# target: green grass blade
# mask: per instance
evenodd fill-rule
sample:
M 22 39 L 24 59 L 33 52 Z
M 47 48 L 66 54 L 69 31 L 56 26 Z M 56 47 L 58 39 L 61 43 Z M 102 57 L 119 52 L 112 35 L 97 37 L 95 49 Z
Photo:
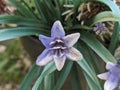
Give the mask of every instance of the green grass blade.
M 0 24 L 15 24 L 24 26 L 35 27 L 45 27 L 43 28 L 47 27 L 46 28 L 48 27 L 45 25 L 40 21 L 35 19 L 29 18 L 24 17 L 15 15 L 0 15 Z
M 84 57 L 86 60 L 86 61 L 93 70 L 98 74 L 100 72 L 99 68 L 98 64 L 99 66 L 98 59 L 97 60 L 96 56 L 93 52 L 86 44 L 81 41 L 81 43 L 79 43 L 78 49 L 81 51 L 84 56 Z
M 79 70 L 78 72 L 79 68 L 78 69 L 76 64 L 74 64 L 71 72 L 71 80 L 72 86 L 72 90 L 82 90 L 82 83 L 84 82 L 81 82 L 81 78 L 80 80 L 81 76 L 79 74 Z
M 42 81 L 38 89 L 36 90 L 45 90 L 44 87 L 44 81 Z
M 59 79 L 57 81 L 56 85 L 53 90 L 61 90 L 62 87 L 65 81 L 69 74 L 72 67 L 73 63 L 72 61 L 68 61 L 65 66 L 65 68 L 63 68 L 63 69 L 60 73 Z
M 90 77 L 86 72 L 83 72 L 87 82 L 89 86 L 90 90 L 103 90 L 102 87 L 99 89 L 98 88 L 96 85 L 96 82 L 93 82 L 93 81 Z
M 44 77 L 48 75 L 54 71 L 56 70 L 55 64 L 56 63 L 52 62 L 50 63 L 46 66 L 45 67 L 42 72 L 41 75 L 40 75 L 32 89 L 33 90 L 38 90 L 39 86 L 41 83 Z
M 45 34 L 45 36 L 48 32 L 45 30 L 39 28 L 27 27 L 15 27 L 17 28 L 12 28 L 0 29 L 0 41 L 2 41 L 15 38 L 25 36 L 34 35 Z
M 109 7 L 113 12 L 114 14 L 119 15 L 120 15 L 120 11 L 119 6 L 118 7 L 115 3 L 114 4 L 112 0 L 95 0 L 101 2 L 107 5 L 108 7 L 109 5 Z
M 43 1 L 41 0 L 34 0 L 35 6 L 40 16 L 38 17 L 42 18 L 43 22 L 47 23 L 46 17 L 46 13 L 45 16 L 43 10 L 44 10 L 46 9 L 41 6 L 43 6 L 41 2 Z
M 81 38 L 80 39 L 88 45 L 94 52 L 106 62 L 110 62 L 108 61 L 112 62 L 116 62 L 115 58 L 114 58 L 110 52 L 99 42 L 96 38 L 87 32 L 83 31 L 81 33 Z
M 57 10 L 55 4 L 54 6 L 55 2 L 54 4 L 55 1 L 47 0 L 35 0 L 35 3 L 38 13 L 39 11 L 40 17 L 45 23 L 50 24 L 54 22 L 55 20 L 60 19 L 60 15 L 61 15 L 59 12 L 59 10 Z M 54 17 L 53 18 L 53 16 L 54 16 Z
M 112 21 L 119 21 L 120 23 L 120 15 L 114 13 L 110 11 L 105 11 L 103 12 L 102 12 L 96 15 L 93 19 L 92 21 L 91 19 L 92 23 L 91 26 L 99 22 Z
M 81 68 L 83 69 L 83 71 L 85 71 L 85 72 L 88 76 L 87 78 L 89 77 L 90 78 L 90 81 L 88 81 L 92 83 L 93 82 L 94 84 L 92 84 L 92 86 L 88 86 L 92 88 L 94 87 L 95 89 L 91 89 L 91 90 L 96 90 L 97 87 L 97 90 L 102 90 L 100 85 L 99 82 L 94 71 L 93 71 L 93 69 L 91 69 L 91 68 L 84 58 L 82 61 L 79 61 L 77 62 L 79 66 L 80 65 Z M 94 86 L 93 86 L 94 85 Z
M 39 19 L 38 15 L 37 14 L 35 9 L 32 8 L 35 7 L 34 2 L 33 4 L 34 0 L 21 0 L 27 8 L 33 15 L 35 17 L 37 18 L 35 19 Z
M 118 44 L 119 38 L 120 25 L 120 23 L 116 22 L 118 23 L 115 23 L 115 24 L 112 36 L 111 41 L 109 47 L 109 51 L 114 55 L 117 44 Z
M 82 61 L 79 61 L 77 62 L 79 66 L 80 65 L 85 72 L 89 75 L 91 79 L 95 82 L 97 80 L 93 77 L 95 76 L 94 73 L 94 72 L 84 58 Z
M 45 77 L 44 82 L 45 90 L 53 90 L 54 84 L 54 73 L 52 73 L 46 76 Z
M 36 74 L 38 74 L 38 70 L 39 71 L 43 68 L 36 66 L 34 63 L 30 70 L 27 74 L 19 89 L 20 90 L 29 90 L 31 85 L 32 85 L 33 81 L 36 77 Z
M 34 12 L 32 12 L 27 8 L 26 7 L 26 6 L 22 4 L 23 3 L 16 0 L 8 0 L 9 3 L 16 8 L 17 8 L 20 13 L 25 16 L 28 17 L 36 18 L 33 13 Z

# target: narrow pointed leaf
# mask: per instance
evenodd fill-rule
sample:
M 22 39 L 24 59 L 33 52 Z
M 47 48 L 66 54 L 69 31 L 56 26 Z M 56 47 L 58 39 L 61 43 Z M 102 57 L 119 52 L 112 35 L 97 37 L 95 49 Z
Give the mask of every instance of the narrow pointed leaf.
M 102 12 L 98 14 L 94 17 L 92 21 L 93 21 L 91 25 L 91 26 L 99 22 L 112 21 L 116 21 L 120 22 L 120 16 L 116 14 L 111 11 L 104 11 L 106 12 Z
M 113 2 L 112 0 L 95 0 L 101 2 L 107 5 L 108 7 L 109 5 L 109 7 L 113 12 L 114 13 L 117 15 L 120 15 L 120 10 L 118 6 L 114 3 Z
M 38 20 L 32 18 L 28 18 L 20 16 L 14 15 L 0 15 L 0 24 L 14 24 L 27 26 L 32 27 L 46 27 L 43 23 Z
M 87 63 L 85 59 L 84 59 L 81 61 L 76 62 L 79 63 L 77 64 L 81 66 L 80 67 L 84 70 L 82 71 L 86 71 L 85 72 L 88 77 L 85 78 L 88 79 L 89 78 L 90 79 L 88 83 L 91 82 L 92 83 L 92 87 L 91 85 L 88 87 L 94 88 L 96 89 L 90 89 L 92 90 L 96 90 L 97 87 L 97 90 L 102 90 L 98 80 L 95 73 Z M 93 87 L 93 85 L 94 85 L 94 86 Z
M 72 83 L 72 90 L 82 90 L 82 84 L 84 84 L 81 78 L 82 78 L 81 75 L 80 75 L 81 73 L 80 73 L 79 69 L 77 68 L 77 65 L 74 65 L 71 72 L 71 83 Z M 80 73 L 80 74 L 79 74 Z M 84 88 L 85 89 L 85 88 Z
M 103 90 L 101 86 L 101 88 L 99 88 L 96 86 L 96 82 L 93 82 L 93 81 L 90 77 L 86 72 L 83 72 L 89 86 L 90 90 Z
M 26 6 L 22 4 L 23 3 L 16 0 L 8 0 L 9 3 L 17 9 L 18 9 L 19 12 L 24 16 L 29 17 L 36 18 L 33 13 L 34 12 L 32 12 L 27 8 L 26 7 Z
M 39 86 L 41 83 L 44 77 L 50 74 L 51 73 L 56 70 L 55 64 L 56 63 L 52 62 L 50 63 L 46 66 L 37 80 L 35 84 L 32 89 L 33 90 L 38 90 Z
M 40 70 L 41 72 L 42 68 L 39 67 L 34 64 L 30 70 L 27 74 L 19 89 L 20 90 L 29 90 L 33 82 L 33 81 L 37 75 Z
M 25 27 L 15 27 L 17 28 L 12 28 L 0 29 L 0 41 L 11 39 L 19 37 L 33 35 L 46 34 L 49 32 L 46 33 L 46 30 L 41 29 L 39 28 Z
M 53 90 L 54 85 L 55 87 L 54 82 L 54 73 L 50 73 L 52 74 L 47 75 L 44 80 L 44 84 L 45 88 L 44 86 L 45 90 Z
M 44 15 L 41 7 L 42 7 L 41 2 L 43 0 L 34 0 L 35 6 L 40 16 L 39 15 L 40 19 L 42 16 L 43 21 L 46 22 L 47 22 L 47 21 Z M 43 10 L 44 10 L 44 9 L 43 8 Z
M 114 58 L 110 52 L 98 41 L 95 37 L 88 33 L 84 31 L 82 31 L 81 34 L 81 38 L 80 39 L 88 45 L 94 52 L 106 62 L 110 62 L 108 61 L 112 62 L 116 62 L 115 58 Z
M 116 22 L 114 28 L 111 40 L 109 48 L 109 51 L 114 55 L 117 44 L 118 44 L 119 38 L 120 25 L 120 23 Z
M 66 65 L 65 64 L 65 68 L 63 68 L 63 69 L 60 73 L 59 79 L 57 81 L 55 88 L 52 90 L 61 90 L 62 87 L 65 81 L 69 74 L 72 67 L 73 63 L 72 61 L 68 61 Z

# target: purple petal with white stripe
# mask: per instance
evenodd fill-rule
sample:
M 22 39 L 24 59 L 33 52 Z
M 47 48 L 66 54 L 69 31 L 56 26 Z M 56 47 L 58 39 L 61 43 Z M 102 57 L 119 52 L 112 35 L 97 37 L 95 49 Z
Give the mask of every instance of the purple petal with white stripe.
M 64 56 L 60 57 L 54 57 L 54 59 L 56 66 L 57 70 L 60 71 L 63 67 L 65 63 L 66 57 L 67 56 Z
M 83 58 L 82 54 L 76 49 L 77 48 L 72 47 L 70 48 L 69 48 L 68 52 L 66 54 L 67 58 L 70 58 L 68 59 L 75 61 L 84 59 Z
M 41 66 L 45 65 L 50 62 L 53 58 L 53 57 L 48 49 L 46 49 L 37 57 L 36 64 L 40 66 Z
M 39 40 L 41 40 L 41 41 L 46 48 L 50 47 L 50 41 L 51 43 L 53 39 L 49 37 L 43 35 L 39 35 Z
M 56 37 L 60 38 L 65 36 L 65 34 L 64 30 L 60 21 L 56 21 L 53 25 L 51 32 L 51 37 L 57 38 Z
M 72 47 L 78 40 L 80 36 L 80 33 L 74 33 L 69 35 L 68 35 L 63 38 L 64 41 L 67 47 Z
M 110 76 L 106 81 L 104 85 L 104 90 L 115 90 L 118 86 L 120 79 L 119 81 L 119 77 L 116 76 L 111 74 Z

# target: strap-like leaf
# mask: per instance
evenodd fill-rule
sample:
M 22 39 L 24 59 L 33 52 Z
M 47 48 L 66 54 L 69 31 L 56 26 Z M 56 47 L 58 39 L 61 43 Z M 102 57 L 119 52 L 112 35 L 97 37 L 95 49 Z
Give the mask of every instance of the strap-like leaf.
M 23 3 L 16 0 L 8 0 L 9 3 L 19 10 L 20 13 L 24 16 L 29 17 L 36 18 L 33 13 L 34 12 L 32 12 L 27 8 L 26 7 L 26 6 L 22 4 Z
M 59 79 L 57 81 L 55 88 L 52 90 L 61 90 L 61 88 L 63 85 L 65 81 L 69 74 L 73 64 L 74 63 L 70 61 L 69 60 L 65 66 L 65 68 L 63 68 L 63 69 L 60 73 Z
M 37 66 L 36 66 L 34 63 L 32 67 L 26 76 L 19 89 L 20 90 L 29 90 L 31 85 L 32 85 L 33 81 L 36 77 L 36 75 L 39 73 L 37 72 L 42 70 L 42 68 Z
M 76 62 L 79 64 L 77 65 L 81 65 L 80 66 L 86 74 L 88 77 L 86 77 L 86 79 L 90 78 L 90 81 L 89 82 L 93 83 L 92 86 L 90 85 L 91 88 L 95 88 L 90 90 L 96 90 L 97 87 L 97 90 L 102 90 L 100 86 L 99 82 L 93 69 L 91 69 L 91 68 L 88 63 L 87 63 L 85 59 L 84 59 L 81 61 Z
M 84 31 L 82 31 L 81 34 L 81 38 L 80 39 L 88 45 L 94 52 L 106 62 L 116 62 L 115 58 L 114 58 L 108 50 L 98 41 L 95 37 L 88 33 Z
M 39 28 L 25 27 L 15 27 L 17 28 L 12 28 L 0 29 L 0 41 L 11 39 L 19 37 L 33 35 L 46 34 L 49 33 L 47 31 Z M 46 32 L 47 32 L 48 33 L 46 33 Z
M 46 27 L 46 28 L 48 27 L 44 25 L 43 22 L 42 22 L 39 20 L 34 19 L 32 18 L 28 18 L 20 16 L 14 15 L 0 15 L 0 24 L 15 24 L 24 26 L 35 27 Z
M 120 27 L 120 23 L 118 22 L 116 22 L 114 28 L 111 40 L 109 48 L 109 51 L 114 55 L 116 47 L 118 43 L 119 39 L 119 35 Z
M 82 87 L 83 84 L 86 84 L 82 82 L 86 82 L 84 81 L 83 80 L 82 73 L 78 70 L 81 68 L 77 68 L 77 66 L 78 65 L 74 64 L 71 72 L 71 78 L 72 90 L 83 90 Z M 85 87 L 84 88 L 85 90 Z
M 91 25 L 91 26 L 99 22 L 112 21 L 116 21 L 120 22 L 120 16 L 110 11 L 104 11 L 106 12 L 102 12 L 95 16 L 92 21 L 93 21 Z
M 55 87 L 54 83 L 55 85 L 54 78 L 55 80 L 54 73 L 52 73 L 46 76 L 45 77 L 44 82 L 44 86 L 45 90 L 53 90 L 54 85 Z
M 114 4 L 112 0 L 95 0 L 101 2 L 107 5 L 107 7 L 108 5 L 110 9 L 111 7 L 111 11 L 112 10 L 114 14 L 119 15 L 120 15 L 120 11 L 119 6 L 118 7 L 115 3 Z
M 56 70 L 55 64 L 56 63 L 52 62 L 50 63 L 46 66 L 45 67 L 41 74 L 37 80 L 35 84 L 32 89 L 33 90 L 38 90 L 39 85 L 40 85 L 44 77 L 50 74 L 51 73 Z

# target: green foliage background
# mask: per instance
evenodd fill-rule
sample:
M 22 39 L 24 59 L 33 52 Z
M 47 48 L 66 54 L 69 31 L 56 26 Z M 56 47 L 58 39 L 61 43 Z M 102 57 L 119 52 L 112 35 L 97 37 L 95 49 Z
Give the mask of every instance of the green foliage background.
M 14 6 L 17 10 L 18 11 L 14 14 L 16 15 L 0 15 L 0 24 L 13 24 L 17 25 L 14 27 L 10 27 L 4 28 L 0 30 L 0 41 L 2 41 L 19 37 L 33 35 L 38 36 L 39 34 L 50 35 L 50 31 L 51 27 L 55 20 L 60 20 L 62 23 L 67 33 L 76 32 L 80 32 L 81 36 L 78 42 L 75 47 L 82 52 L 84 58 L 82 61 L 74 62 L 68 60 L 65 66 L 62 71 L 58 72 L 53 62 L 50 63 L 44 67 L 39 67 L 34 64 L 32 66 L 21 85 L 20 90 L 28 90 L 32 87 L 32 90 L 61 90 L 63 86 L 69 75 L 70 75 L 71 78 L 72 90 L 84 90 L 86 89 L 82 87 L 82 81 L 80 80 L 81 76 L 80 77 L 79 72 L 81 69 L 81 74 L 83 74 L 88 86 L 86 90 L 103 90 L 103 86 L 102 82 L 98 79 L 96 75 L 104 71 L 105 70 L 101 70 L 101 68 L 98 63 L 104 61 L 105 63 L 110 61 L 111 62 L 115 63 L 116 59 L 114 58 L 114 54 L 119 42 L 119 31 L 120 23 L 119 25 L 120 17 L 120 11 L 117 5 L 110 0 L 96 0 L 94 1 L 104 3 L 108 7 L 111 9 L 108 11 L 104 11 L 99 13 L 92 18 L 91 17 L 88 21 L 87 19 L 88 24 L 81 26 L 79 21 L 76 18 L 78 14 L 77 10 L 78 10 L 79 5 L 86 2 L 91 2 L 95 0 L 34 0 L 30 3 L 27 3 L 30 1 L 23 0 L 19 1 L 15 0 L 9 0 L 10 4 Z M 97 39 L 95 34 L 91 33 L 95 24 L 99 22 L 108 22 L 106 21 L 111 21 L 115 22 L 114 29 L 108 48 L 105 47 L 103 43 L 102 43 Z M 73 7 L 74 12 L 72 16 L 68 18 L 66 22 L 64 16 L 61 14 L 69 9 L 63 7 L 65 4 L 70 5 L 74 5 L 74 9 Z M 96 60 L 99 58 L 101 60 Z M 33 82 L 35 84 L 32 86 Z

